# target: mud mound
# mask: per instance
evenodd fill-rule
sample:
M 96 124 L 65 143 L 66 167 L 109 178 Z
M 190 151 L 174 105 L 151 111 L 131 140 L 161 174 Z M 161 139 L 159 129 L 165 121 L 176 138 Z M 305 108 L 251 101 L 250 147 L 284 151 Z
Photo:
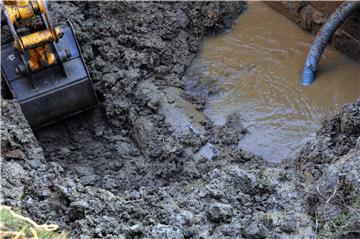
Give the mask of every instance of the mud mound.
M 183 171 L 183 164 L 190 160 L 185 156 L 181 156 L 185 148 L 164 120 L 164 116 L 159 111 L 161 99 L 150 91 L 161 91 L 160 87 L 171 86 L 183 86 L 181 76 L 197 52 L 199 43 L 204 35 L 213 34 L 231 25 L 232 21 L 244 8 L 244 2 L 227 4 L 221 3 L 138 3 L 112 2 L 104 3 L 92 2 L 50 3 L 53 18 L 59 21 L 72 20 L 85 59 L 102 103 L 98 109 L 37 132 L 37 138 L 44 149 L 47 161 L 59 162 L 66 170 L 66 175 L 70 177 L 78 177 L 84 185 L 95 185 L 116 192 L 143 186 L 168 184 Z M 141 81 L 151 82 L 145 87 L 137 87 Z M 184 178 L 195 177 L 191 175 Z M 200 142 L 205 141 L 193 139 Z
M 7 123 L 2 128 L 5 150 L 2 154 L 7 156 L 2 165 L 2 181 L 5 203 L 22 208 L 24 212 L 40 220 L 60 224 L 62 228 L 71 228 L 73 237 L 88 238 L 209 238 L 221 238 L 225 237 L 240 238 L 267 238 L 275 236 L 285 238 L 291 235 L 295 238 L 313 234 L 311 228 L 312 222 L 310 217 L 306 215 L 301 200 L 302 194 L 299 189 L 296 172 L 290 167 L 273 167 L 252 154 L 234 149 L 229 155 L 221 153 L 218 160 L 201 160 L 208 170 L 196 179 L 188 181 L 177 181 L 168 186 L 158 187 L 148 186 L 115 194 L 96 186 L 85 186 L 80 179 L 63 175 L 67 170 L 56 162 L 47 163 L 42 155 L 34 137 L 23 118 L 16 103 L 12 101 L 2 101 L 3 118 Z M 26 151 L 26 147 L 31 147 L 37 154 L 27 154 L 15 158 L 13 151 L 18 149 Z M 234 116 L 226 126 L 216 131 L 224 132 L 233 125 Z M 194 161 L 192 170 L 196 171 L 200 165 Z M 8 158 L 11 153 L 13 159 Z
M 359 166 L 360 154 L 360 98 L 354 102 L 343 106 L 339 112 L 333 118 L 324 121 L 322 127 L 317 133 L 316 137 L 305 145 L 299 158 L 300 168 L 304 174 L 309 211 L 317 225 L 317 229 L 318 233 L 321 238 L 358 238 L 360 235 L 358 231 L 360 220 L 360 176 Z
M 68 215 L 72 215 L 73 225 L 82 235 L 89 235 L 93 237 L 118 237 L 133 238 L 137 237 L 154 238 L 222 238 L 226 237 L 235 238 L 269 238 L 275 235 L 279 237 L 285 237 L 290 234 L 295 237 L 302 235 L 312 235 L 311 224 L 311 218 L 305 214 L 297 199 L 300 195 L 293 193 L 295 186 L 291 179 L 294 175 L 290 173 L 284 174 L 281 169 L 270 169 L 265 165 L 243 170 L 236 160 L 232 163 L 223 160 L 223 164 L 219 162 L 217 168 L 210 171 L 199 179 L 185 184 L 176 182 L 167 187 L 144 187 L 121 196 L 114 195 L 105 190 L 93 187 L 79 187 L 70 181 L 62 180 L 58 182 L 56 189 L 66 205 L 61 205 Z M 300 225 L 298 218 L 303 218 Z M 246 161 L 252 159 L 241 157 Z
M 48 161 L 60 162 L 65 168 L 68 177 L 78 176 L 83 185 L 94 185 L 114 192 L 137 188 L 141 186 L 166 185 L 179 178 L 189 179 L 198 176 L 186 171 L 187 163 L 193 160 L 183 153 L 185 146 L 181 142 L 181 136 L 174 134 L 162 111 L 163 102 L 161 95 L 165 88 L 173 86 L 182 88 L 184 82 L 180 79 L 199 49 L 199 43 L 203 36 L 214 33 L 230 26 L 235 17 L 242 11 L 245 5 L 241 2 L 231 3 L 129 3 L 122 2 L 85 3 L 80 2 L 63 4 L 52 3 L 51 8 L 55 19 L 72 21 L 89 70 L 101 100 L 101 108 L 94 113 L 90 113 L 38 132 L 37 137 L 44 150 Z M 203 141 L 194 136 L 194 141 Z M 170 98 L 166 93 L 163 97 Z
M 350 150 L 355 148 L 356 142 L 360 135 L 360 98 L 353 103 L 345 105 L 333 118 L 323 121 L 321 129 L 317 133 L 316 137 L 311 140 L 312 141 L 307 142 L 302 151 L 300 157 L 300 165 L 301 169 L 309 174 L 316 179 L 320 177 L 329 164 L 336 162 L 340 157 L 348 153 Z

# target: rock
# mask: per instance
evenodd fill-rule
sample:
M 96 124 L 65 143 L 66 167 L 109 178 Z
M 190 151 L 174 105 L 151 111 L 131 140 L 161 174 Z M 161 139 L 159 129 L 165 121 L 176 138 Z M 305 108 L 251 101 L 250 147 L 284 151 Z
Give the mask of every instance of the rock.
M 22 150 L 18 149 L 14 149 L 16 150 L 13 150 L 6 152 L 4 156 L 7 158 L 12 159 L 24 159 L 25 155 Z
M 150 156 L 154 157 L 159 156 L 162 151 L 162 144 L 160 144 L 158 135 L 151 121 L 143 117 L 139 117 L 141 118 L 136 119 L 134 123 L 134 136 L 140 148 L 144 154 L 144 155 L 148 157 Z
M 232 215 L 232 207 L 229 205 L 221 203 L 213 203 L 215 204 L 211 204 L 206 210 L 206 213 L 209 220 L 213 222 L 219 223 L 220 222 L 227 222 L 231 221 Z
M 179 9 L 178 9 L 176 13 L 176 17 L 179 24 L 182 29 L 185 29 L 187 26 L 189 22 L 189 20 L 186 14 L 183 10 Z
M 232 177 L 233 177 L 238 186 L 241 190 L 243 192 L 247 194 L 256 194 L 257 190 L 256 186 L 257 186 L 259 182 L 255 175 L 244 170 L 239 167 L 234 167 L 230 169 L 226 172 Z
M 84 201 L 75 201 L 70 204 L 70 208 L 72 215 L 73 219 L 81 219 L 85 217 L 85 210 L 88 209 L 88 203 Z
M 191 226 L 194 220 L 194 216 L 193 213 L 187 210 L 184 210 L 177 215 L 176 216 L 176 224 L 181 226 L 184 225 Z
M 38 169 L 42 164 L 41 160 L 37 158 L 36 158 L 32 160 L 28 160 L 29 165 L 34 169 Z
M 160 224 L 158 224 L 154 226 L 152 230 L 152 238 L 166 238 L 179 239 L 183 239 L 184 237 L 184 236 L 181 231 L 177 227 Z
M 144 228 L 143 226 L 139 224 L 136 224 L 131 226 L 126 230 L 128 230 L 127 235 L 127 237 L 135 238 L 139 238 L 143 236 L 144 234 Z
M 244 235 L 247 237 L 245 238 L 254 239 L 266 238 L 266 230 L 263 225 L 256 221 L 254 221 L 249 224 L 251 225 L 246 226 L 244 229 Z

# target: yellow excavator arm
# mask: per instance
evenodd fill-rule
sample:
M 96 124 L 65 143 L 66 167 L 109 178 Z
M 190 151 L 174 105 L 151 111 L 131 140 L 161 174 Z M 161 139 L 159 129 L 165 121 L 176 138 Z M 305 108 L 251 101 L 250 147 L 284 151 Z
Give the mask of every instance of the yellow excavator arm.
M 23 0 L 19 1 L 2 1 L 2 14 L 7 22 L 14 41 L 2 45 L 1 60 L 1 71 L 10 91 L 20 104 L 24 114 L 32 128 L 35 129 L 51 123 L 93 107 L 97 104 L 97 100 L 90 77 L 83 59 L 74 33 L 70 22 L 54 27 L 51 21 L 45 0 Z M 37 19 L 42 24 L 33 24 Z
M 21 52 L 28 51 L 29 55 L 29 59 L 27 65 L 31 71 L 41 70 L 41 68 L 56 64 L 56 57 L 49 45 L 49 43 L 56 42 L 64 35 L 60 27 L 53 27 L 50 20 L 46 6 L 43 0 L 37 0 L 29 1 L 25 1 L 4 1 L 3 4 L 4 13 L 7 19 L 14 41 L 14 46 Z M 35 32 L 19 37 L 15 29 L 16 26 L 20 25 L 20 21 L 31 19 L 37 15 L 41 15 L 44 16 L 46 29 Z

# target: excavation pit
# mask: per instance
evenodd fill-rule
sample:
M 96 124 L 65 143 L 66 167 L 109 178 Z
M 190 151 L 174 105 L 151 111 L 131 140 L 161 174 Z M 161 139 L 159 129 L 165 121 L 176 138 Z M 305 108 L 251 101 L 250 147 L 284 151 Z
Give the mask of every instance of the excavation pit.
M 261 157 L 242 149 L 238 146 L 249 134 L 241 114 L 234 112 L 221 116 L 221 124 L 214 124 L 208 107 L 214 98 L 201 95 L 195 97 L 187 88 L 187 71 L 199 53 L 202 39 L 231 28 L 236 18 L 240 20 L 253 5 L 240 2 L 185 2 L 180 3 L 144 2 L 50 2 L 50 10 L 55 21 L 72 20 L 80 46 L 101 102 L 97 108 L 32 133 L 15 100 L 2 99 L 2 157 L 1 169 L 2 203 L 14 207 L 38 222 L 58 224 L 62 229 L 69 230 L 75 238 L 263 238 L 314 237 L 319 231 L 327 233 L 325 225 L 317 231 L 315 213 L 326 219 L 335 220 L 337 216 L 346 215 L 350 220 L 340 222 L 352 228 L 354 213 L 337 209 L 336 201 L 327 201 L 334 191 L 331 182 L 340 182 L 336 191 L 346 203 L 355 209 L 360 186 L 356 184 L 360 174 L 355 158 L 356 141 L 360 135 L 360 100 L 342 107 L 336 115 L 323 123 L 315 138 L 304 146 L 298 158 L 276 164 L 265 160 Z M 321 187 L 321 195 L 315 190 L 318 182 Z M 347 176 L 338 178 L 339 173 Z

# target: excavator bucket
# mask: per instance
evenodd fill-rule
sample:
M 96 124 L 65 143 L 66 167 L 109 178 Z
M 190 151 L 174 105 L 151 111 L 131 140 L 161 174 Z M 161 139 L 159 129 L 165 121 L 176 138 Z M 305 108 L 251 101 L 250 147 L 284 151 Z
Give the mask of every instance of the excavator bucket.
M 26 118 L 33 130 L 91 108 L 97 104 L 97 100 L 90 77 L 81 54 L 74 32 L 70 23 L 61 26 L 64 36 L 54 45 L 57 49 L 60 56 L 67 56 L 68 58 L 61 64 L 56 64 L 37 72 L 31 74 L 24 74 L 20 72 L 18 66 L 22 64 L 21 55 L 10 43 L 2 45 L 1 58 L 1 67 L 4 79 L 5 79 L 10 90 L 14 97 L 19 103 Z
M 72 26 L 70 22 L 54 27 L 51 22 L 46 4 L 44 0 L 35 0 L 29 1 L 26 0 L 22 1 L 5 1 L 1 3 L 3 20 L 7 22 L 14 41 L 1 45 L 1 69 L 3 78 L 6 82 L 13 96 L 19 103 L 26 118 L 33 129 L 36 129 L 89 109 L 97 105 L 98 101 L 87 69 L 79 48 Z M 24 34 L 26 27 L 31 19 L 38 19 L 42 21 L 42 26 L 38 27 L 37 31 L 31 30 Z

